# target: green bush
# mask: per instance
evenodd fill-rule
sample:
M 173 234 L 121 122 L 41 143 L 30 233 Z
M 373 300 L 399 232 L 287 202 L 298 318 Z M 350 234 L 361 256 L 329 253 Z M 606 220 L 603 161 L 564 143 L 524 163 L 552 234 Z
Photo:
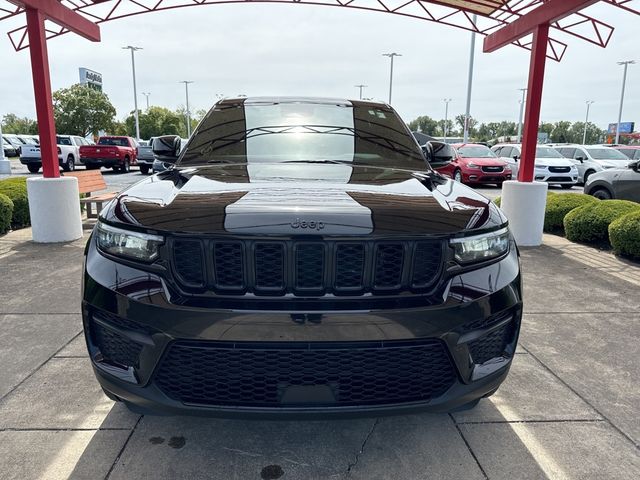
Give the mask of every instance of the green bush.
M 572 210 L 564 217 L 564 227 L 567 239 L 578 242 L 593 243 L 608 241 L 608 229 L 610 224 L 615 220 L 633 211 L 640 211 L 640 204 L 634 202 L 622 200 L 604 200 L 586 204 Z
M 578 207 L 598 201 L 590 195 L 578 194 L 568 194 L 560 194 L 548 195 L 545 212 L 544 231 L 548 232 L 563 231 L 563 219 L 569 212 Z
M 0 235 L 6 233 L 10 228 L 12 219 L 12 215 L 14 206 L 12 200 L 7 196 L 3 194 L 0 194 Z
M 499 208 L 501 205 L 501 196 L 494 198 L 493 203 L 496 204 Z M 548 191 L 547 196 L 547 202 L 550 197 L 553 196 L 558 195 L 554 192 L 550 191 Z
M 612 222 L 609 226 L 609 239 L 615 253 L 634 257 L 640 259 L 640 208 L 619 218 Z
M 13 210 L 11 225 L 13 229 L 22 228 L 30 225 L 30 221 L 26 181 L 26 177 L 15 177 L 0 181 L 0 193 L 5 195 L 11 199 L 14 205 Z

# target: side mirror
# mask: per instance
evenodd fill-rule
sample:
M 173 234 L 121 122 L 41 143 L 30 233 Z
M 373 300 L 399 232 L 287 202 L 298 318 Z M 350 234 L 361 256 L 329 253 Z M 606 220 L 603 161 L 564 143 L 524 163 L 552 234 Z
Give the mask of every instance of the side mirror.
M 439 142 L 433 141 L 428 143 L 422 147 L 426 159 L 432 168 L 439 168 L 447 165 L 453 161 L 455 156 L 453 149 L 451 146 L 443 142 Z
M 518 155 L 514 155 L 513 158 L 514 161 L 518 162 L 520 158 Z
M 152 150 L 155 158 L 161 162 L 174 163 L 177 161 L 181 150 L 181 140 L 179 136 L 173 135 L 167 135 L 154 138 L 152 146 Z
M 640 161 L 636 161 L 628 164 L 628 168 L 629 168 L 636 172 L 640 173 Z
M 575 158 L 577 159 L 576 160 L 580 161 L 580 163 L 583 163 L 586 159 L 584 157 L 580 156 Z

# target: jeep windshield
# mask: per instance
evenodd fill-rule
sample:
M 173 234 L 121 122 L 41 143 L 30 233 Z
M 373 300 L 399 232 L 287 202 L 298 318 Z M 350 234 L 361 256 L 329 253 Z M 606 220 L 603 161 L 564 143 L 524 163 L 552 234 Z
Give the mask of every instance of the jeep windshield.
M 243 100 L 221 101 L 211 109 L 198 127 L 177 165 L 183 167 L 219 163 L 268 163 L 313 162 L 358 164 L 414 170 L 429 170 L 422 153 L 406 126 L 392 109 L 382 104 L 363 102 L 328 101 L 324 100 L 286 101 Z

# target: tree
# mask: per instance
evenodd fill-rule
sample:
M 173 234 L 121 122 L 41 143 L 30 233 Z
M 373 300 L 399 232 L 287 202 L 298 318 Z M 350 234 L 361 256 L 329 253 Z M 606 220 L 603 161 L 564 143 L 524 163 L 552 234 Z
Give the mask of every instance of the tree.
M 551 132 L 550 137 L 551 142 L 556 143 L 572 143 L 570 130 L 571 126 L 571 122 L 567 121 L 559 121 L 554 124 L 554 128 Z
M 80 84 L 76 84 L 68 88 L 57 90 L 53 95 L 54 115 L 57 133 L 84 136 L 91 134 L 97 135 L 100 130 L 108 130 L 113 126 L 116 110 L 104 93 Z
M 471 116 L 469 116 L 468 123 L 468 127 L 469 135 L 471 136 L 475 134 L 475 129 L 478 123 L 478 121 Z M 456 124 L 460 127 L 460 131 L 464 133 L 465 121 L 465 114 L 460 114 L 455 117 Z
M 38 134 L 38 129 L 36 121 L 27 117 L 19 117 L 16 115 L 11 113 L 3 116 L 2 121 L 2 129 L 3 133 L 14 134 L 21 134 L 34 135 Z
M 163 107 L 152 106 L 146 111 L 139 111 L 139 125 L 141 138 L 147 139 L 153 137 L 164 135 L 179 135 L 187 128 L 181 125 L 181 118 L 177 113 Z M 125 120 L 125 128 L 128 135 L 135 136 L 135 118 L 133 112 Z
M 585 124 L 584 122 L 574 122 L 569 129 L 569 138 L 571 143 L 576 143 L 581 144 L 583 143 Z M 594 124 L 588 121 L 587 126 L 586 144 L 593 144 L 601 142 L 604 135 L 603 131 Z
M 420 131 L 425 134 L 432 136 L 436 136 L 440 134 L 441 129 L 437 121 L 428 116 L 424 115 L 426 116 L 421 116 L 415 119 L 408 124 L 410 130 L 415 131 Z

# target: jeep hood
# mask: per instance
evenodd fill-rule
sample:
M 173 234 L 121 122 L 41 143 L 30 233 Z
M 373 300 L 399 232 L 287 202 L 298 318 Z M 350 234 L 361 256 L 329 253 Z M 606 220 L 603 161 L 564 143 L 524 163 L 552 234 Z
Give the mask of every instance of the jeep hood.
M 506 223 L 506 219 L 489 200 L 468 187 L 439 176 L 396 169 L 328 163 L 261 163 L 257 164 L 226 164 L 184 169 L 176 168 L 148 178 L 125 190 L 106 206 L 100 218 L 115 225 L 133 226 L 160 232 L 200 234 L 275 235 L 449 235 L 471 230 L 496 228 Z

